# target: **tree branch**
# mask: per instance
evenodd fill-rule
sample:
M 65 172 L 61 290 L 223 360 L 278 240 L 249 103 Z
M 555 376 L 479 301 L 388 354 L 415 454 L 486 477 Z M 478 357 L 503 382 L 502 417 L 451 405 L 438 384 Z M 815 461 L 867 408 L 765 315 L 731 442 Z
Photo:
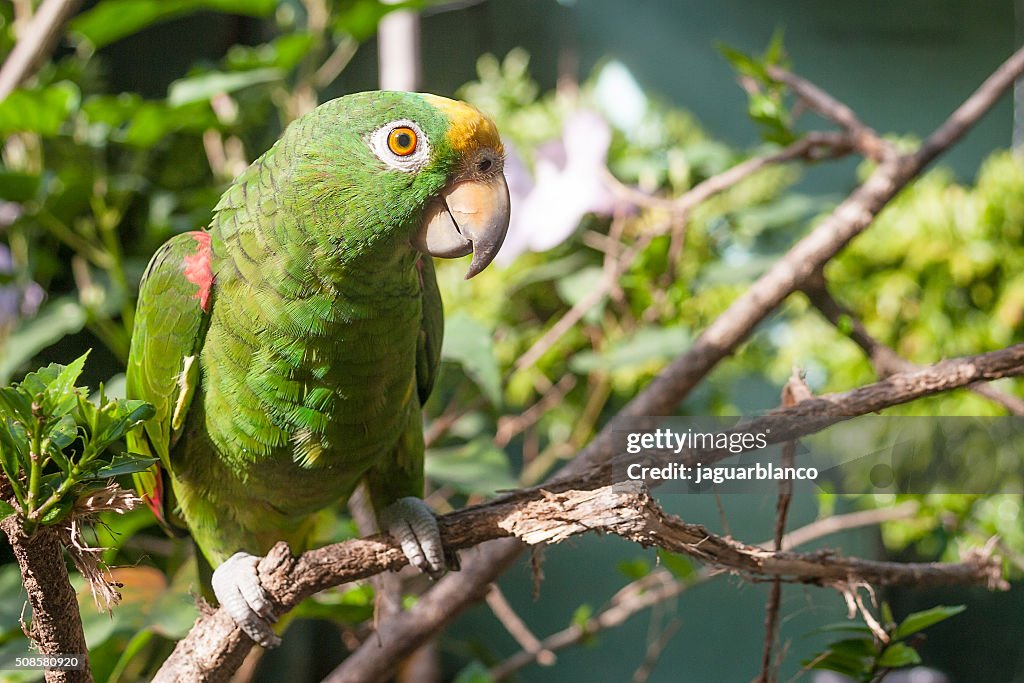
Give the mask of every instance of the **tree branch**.
M 81 0 L 44 0 L 0 68 L 0 102 L 4 99 L 37 69 L 42 60 L 53 50 L 60 36 L 64 25 L 81 4 Z
M 838 558 L 826 553 L 802 555 L 785 551 L 774 552 L 712 535 L 699 525 L 687 524 L 665 514 L 635 482 L 592 488 L 604 482 L 606 473 L 589 472 L 580 478 L 560 480 L 544 488 L 524 489 L 482 505 L 470 507 L 438 518 L 445 547 L 457 550 L 512 536 L 516 545 L 560 542 L 572 535 L 592 531 L 616 534 L 645 546 L 654 545 L 747 575 L 777 577 L 783 580 L 824 585 L 854 579 L 884 585 L 908 582 L 932 585 L 963 582 L 996 585 L 998 577 L 988 560 L 958 565 L 911 565 Z M 980 379 L 1005 376 L 1009 372 L 1024 373 L 1024 348 L 1024 344 L 987 354 L 955 359 L 846 392 L 808 398 L 791 407 L 781 408 L 753 421 L 772 419 L 772 440 L 788 440 L 810 433 L 840 419 L 877 411 L 925 395 L 962 387 Z M 278 544 L 259 564 L 261 582 L 280 613 L 289 611 L 305 598 L 324 589 L 402 567 L 408 562 L 402 552 L 389 538 L 379 535 L 315 549 L 293 559 L 284 544 Z M 241 662 L 252 643 L 222 609 L 200 618 L 188 636 L 180 642 L 155 680 L 224 680 Z M 501 570 L 472 556 L 461 571 L 443 579 L 428 596 L 443 588 L 461 601 L 468 584 L 484 598 L 490 582 Z M 380 630 L 405 632 L 417 628 L 418 619 L 449 620 L 446 608 L 429 603 L 429 610 L 415 609 L 395 616 Z M 350 657 L 366 657 L 364 665 L 389 667 L 400 658 L 385 657 L 379 664 L 367 650 L 360 649 Z M 382 636 L 383 648 L 404 640 L 401 636 Z M 712 452 L 704 461 L 709 463 L 716 457 Z
M 79 671 L 46 669 L 45 680 L 49 683 L 88 683 L 93 680 L 89 668 L 86 644 L 75 592 L 70 583 L 58 529 L 53 526 L 40 526 L 32 535 L 26 535 L 19 515 L 13 514 L 0 522 L 0 528 L 7 535 L 17 560 L 32 611 L 32 620 L 29 635 L 44 655 L 79 655 L 84 661 L 84 669 Z
M 665 568 L 657 568 L 648 575 L 626 585 L 613 596 L 606 607 L 583 624 L 574 624 L 541 640 L 542 651 L 555 651 L 579 642 L 590 634 L 616 627 L 638 612 L 675 597 L 691 587 L 719 575 L 719 571 L 706 567 L 684 579 L 677 579 Z M 813 522 L 783 536 L 783 549 L 789 549 L 838 532 L 912 517 L 920 507 L 913 500 L 893 507 L 860 511 L 830 517 Z M 525 649 L 514 654 L 490 670 L 491 677 L 501 680 L 537 659 L 534 653 Z M 772 548 L 774 541 L 768 540 L 759 545 L 763 548 Z

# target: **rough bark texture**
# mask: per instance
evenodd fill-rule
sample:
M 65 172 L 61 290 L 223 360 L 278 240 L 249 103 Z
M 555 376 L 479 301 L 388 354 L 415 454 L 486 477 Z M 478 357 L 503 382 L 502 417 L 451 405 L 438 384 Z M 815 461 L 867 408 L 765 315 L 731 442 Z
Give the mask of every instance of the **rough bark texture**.
M 31 535 L 26 535 L 18 517 L 13 515 L 0 522 L 0 527 L 8 537 L 17 560 L 32 611 L 32 619 L 29 635 L 43 655 L 81 655 L 86 661 L 86 668 L 81 671 L 46 670 L 46 682 L 79 683 L 92 681 L 87 660 L 87 651 L 77 599 L 70 582 L 58 533 L 54 527 L 41 527 Z

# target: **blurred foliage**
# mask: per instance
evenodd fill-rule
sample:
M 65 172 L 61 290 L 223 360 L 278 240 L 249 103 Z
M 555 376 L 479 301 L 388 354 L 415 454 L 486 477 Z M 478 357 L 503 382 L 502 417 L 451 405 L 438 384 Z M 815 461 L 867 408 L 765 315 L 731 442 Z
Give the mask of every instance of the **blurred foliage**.
M 13 272 L 1 274 L 0 290 L 38 283 L 48 294 L 38 313 L 0 311 L 0 386 L 47 354 L 75 355 L 95 344 L 111 388 L 122 385 L 138 281 L 153 251 L 172 235 L 204 226 L 228 182 L 274 141 L 285 124 L 313 106 L 387 11 L 430 4 L 348 0 L 320 3 L 216 0 L 100 0 L 70 25 L 74 49 L 45 64 L 33 81 L 0 104 L 0 210 L 0 240 L 12 255 Z M 548 251 L 530 252 L 467 283 L 464 263 L 437 263 L 447 314 L 443 372 L 427 408 L 428 476 L 437 508 L 455 507 L 502 489 L 535 484 L 580 450 L 601 427 L 837 201 L 796 190 L 801 172 L 792 166 L 769 167 L 692 210 L 684 227 L 663 210 L 619 200 L 610 212 L 587 214 L 567 239 Z M 997 153 L 986 162 L 973 185 L 960 184 L 938 169 L 907 188 L 827 270 L 830 286 L 880 340 L 917 363 L 1021 342 L 1024 305 L 1024 165 L 1014 154 Z M 742 77 L 754 80 L 749 112 L 765 134 L 765 145 L 742 151 L 708 134 L 691 115 L 640 91 L 608 86 L 625 68 L 605 61 L 579 86 L 545 92 L 532 80 L 526 52 L 480 58 L 477 79 L 456 93 L 492 115 L 529 174 L 582 111 L 597 112 L 612 128 L 606 164 L 615 179 L 651 195 L 673 197 L 743 160 L 794 138 L 790 97 L 765 73 L 765 64 L 786 64 L 780 36 L 759 58 L 723 49 Z M 736 415 L 772 408 L 793 364 L 804 368 L 814 391 L 841 390 L 874 380 L 871 364 L 851 341 L 795 295 L 680 407 L 681 414 Z M 184 603 L 195 578 L 186 547 L 140 531 L 151 522 L 142 510 L 109 521 L 98 533 L 109 563 L 133 564 L 144 558 L 164 571 L 160 578 L 142 568 L 121 576 L 140 600 L 109 624 L 89 624 L 94 670 L 114 680 L 142 680 L 186 624 Z M 152 25 L 202 10 L 240 13 L 264 20 L 262 43 L 230 46 L 219 58 L 201 60 L 171 83 L 164 98 L 148 99 L 135 92 L 110 92 L 103 47 Z M 924 497 L 922 515 L 884 527 L 887 544 L 928 557 L 951 557 L 997 532 L 1011 552 L 1024 552 L 1020 497 L 944 496 Z M 363 587 L 302 606 L 303 614 L 350 625 L 367 617 L 374 598 Z M 993 415 L 1003 409 L 969 392 L 955 392 L 891 411 L 895 414 Z M 633 247 L 637 254 L 577 324 L 552 341 L 542 341 L 569 311 L 602 285 L 603 273 Z M 12 8 L 0 4 L 0 51 L 13 45 Z M 653 553 L 619 567 L 631 579 L 651 571 Z M 351 537 L 355 525 L 346 519 L 324 528 L 324 539 Z M 0 600 L 0 648 L 17 627 Z M 683 559 L 661 558 L 679 577 L 693 570 Z M 520 367 L 516 361 L 538 344 L 544 348 L 536 362 Z M 486 680 L 486 670 L 473 663 L 459 680 Z M 864 497 L 859 505 L 889 505 L 892 497 Z M 592 610 L 582 605 L 574 620 L 587 621 Z M 163 616 L 143 604 L 171 604 Z M 636 114 L 622 120 L 616 99 Z M 306 14 L 309 6 L 326 8 L 326 17 Z M 1002 384 L 1020 395 L 1018 380 Z M 874 649 L 876 665 L 889 651 Z M 836 502 L 822 498 L 823 515 Z M 0 566 L 0 594 L 7 575 Z

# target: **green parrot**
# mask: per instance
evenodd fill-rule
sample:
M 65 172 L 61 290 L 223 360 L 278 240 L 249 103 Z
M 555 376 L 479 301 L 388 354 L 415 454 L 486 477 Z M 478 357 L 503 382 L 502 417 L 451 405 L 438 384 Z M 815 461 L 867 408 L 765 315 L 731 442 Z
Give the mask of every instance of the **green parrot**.
M 269 607 L 256 573 L 257 559 L 282 539 L 295 551 L 307 549 L 316 512 L 347 498 L 364 481 L 382 529 L 394 536 L 413 565 L 433 575 L 447 568 L 436 520 L 422 500 L 424 447 L 420 412 L 438 372 L 444 317 L 431 256 L 451 258 L 474 254 L 466 278 L 483 271 L 501 247 L 510 217 L 502 144 L 494 123 L 470 105 L 432 95 L 400 92 L 364 92 L 329 101 L 290 124 L 279 140 L 234 181 L 217 204 L 210 229 L 175 235 L 156 252 L 142 279 L 127 373 L 127 396 L 153 402 L 157 415 L 129 437 L 129 450 L 159 458 L 159 465 L 135 477 L 143 498 L 164 524 L 186 526 L 212 569 L 212 592 L 244 631 L 265 647 L 280 642 L 268 622 Z

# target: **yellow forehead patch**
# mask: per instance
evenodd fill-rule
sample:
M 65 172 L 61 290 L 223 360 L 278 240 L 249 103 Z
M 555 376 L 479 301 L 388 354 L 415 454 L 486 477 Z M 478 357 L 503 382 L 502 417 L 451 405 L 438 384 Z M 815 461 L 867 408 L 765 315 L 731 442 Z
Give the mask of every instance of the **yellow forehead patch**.
M 463 102 L 429 94 L 423 94 L 424 99 L 447 116 L 451 122 L 447 135 L 449 143 L 459 154 L 466 155 L 480 148 L 491 148 L 500 154 L 504 151 L 496 125 L 491 119 L 474 107 Z

